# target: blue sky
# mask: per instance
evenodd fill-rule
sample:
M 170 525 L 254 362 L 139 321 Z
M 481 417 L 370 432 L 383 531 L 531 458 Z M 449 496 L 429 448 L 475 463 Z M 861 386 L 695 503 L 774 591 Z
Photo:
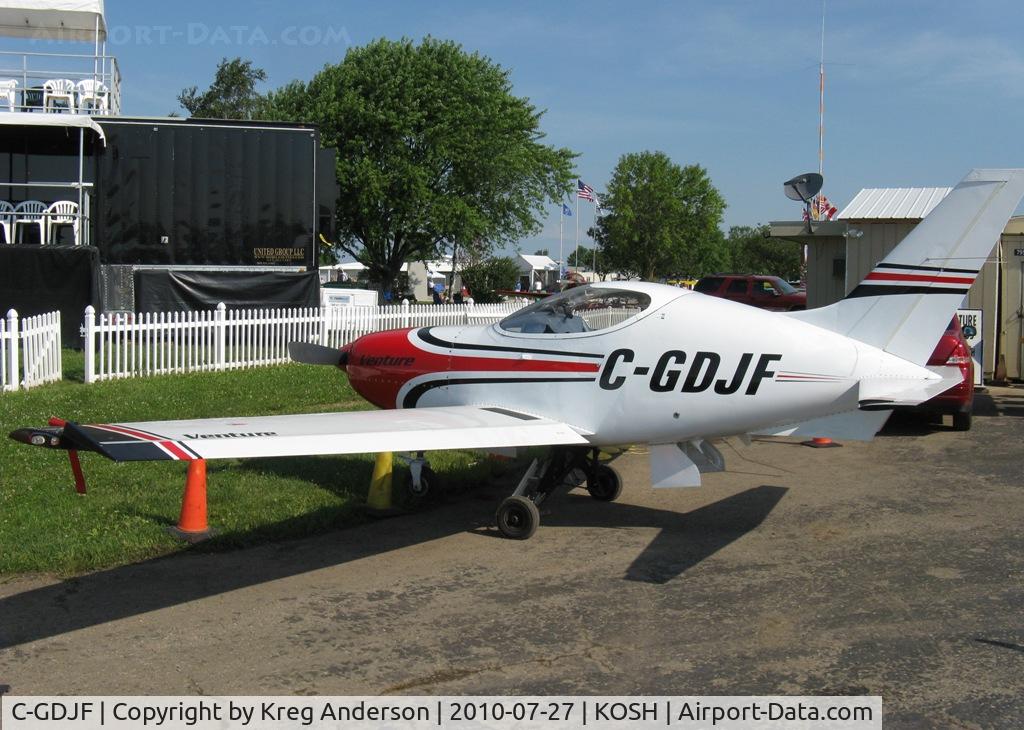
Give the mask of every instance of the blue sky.
M 727 201 L 726 227 L 798 217 L 799 209 L 782 195 L 781 181 L 817 167 L 817 76 L 821 0 L 682 2 L 497 3 L 475 2 L 394 2 L 352 3 L 305 0 L 301 3 L 180 0 L 166 4 L 105 0 L 111 53 L 118 56 L 123 74 L 123 106 L 127 114 L 163 115 L 177 108 L 175 96 L 186 85 L 208 86 L 217 62 L 224 56 L 250 58 L 267 71 L 270 87 L 311 76 L 326 63 L 340 61 L 347 47 L 381 37 L 450 38 L 511 70 L 515 91 L 546 111 L 542 124 L 550 142 L 577 150 L 579 176 L 599 191 L 604 187 L 620 154 L 660 149 L 678 162 L 702 164 Z M 828 0 L 826 24 L 825 194 L 842 207 L 861 187 L 953 185 L 972 166 L 1024 166 L 1024 4 L 1017 0 Z M 524 252 L 558 248 L 558 206 L 553 204 L 542 234 L 521 244 Z M 584 229 L 592 220 L 592 207 L 583 203 Z M 568 220 L 567 241 L 575 233 Z

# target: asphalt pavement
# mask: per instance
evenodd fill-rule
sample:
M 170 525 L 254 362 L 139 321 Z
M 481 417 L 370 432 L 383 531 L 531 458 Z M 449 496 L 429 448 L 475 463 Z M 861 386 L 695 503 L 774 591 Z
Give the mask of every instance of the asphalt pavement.
M 651 490 L 643 450 L 628 453 L 615 463 L 627 483 L 620 502 L 599 504 L 579 489 L 545 503 L 540 530 L 529 542 L 503 540 L 492 526 L 495 506 L 513 488 L 516 477 L 453 497 L 427 511 L 299 540 L 225 553 L 194 552 L 62 580 L 44 576 L 5 577 L 0 584 L 0 683 L 16 694 L 380 694 L 881 694 L 888 727 L 1019 727 L 1024 725 L 1024 387 L 995 389 L 978 398 L 974 428 L 964 434 L 903 419 L 872 442 L 818 450 L 783 440 L 722 443 L 728 472 L 705 476 L 705 487 L 693 490 Z

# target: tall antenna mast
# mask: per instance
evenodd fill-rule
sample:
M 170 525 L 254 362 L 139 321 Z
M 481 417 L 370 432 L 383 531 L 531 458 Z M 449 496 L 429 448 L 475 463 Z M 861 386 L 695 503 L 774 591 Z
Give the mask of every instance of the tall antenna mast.
M 823 163 L 824 155 L 823 146 L 824 124 L 824 84 L 825 78 L 824 61 L 825 19 L 825 8 L 826 0 L 822 0 L 821 46 L 820 62 L 819 67 L 819 126 L 818 133 L 819 149 L 818 153 L 819 161 L 819 174 L 823 174 Z
M 824 150 L 823 146 L 824 128 L 824 85 L 825 81 L 824 60 L 825 16 L 825 10 L 826 0 L 822 0 L 822 15 L 819 72 L 819 115 L 818 138 L 818 158 L 819 164 L 818 171 L 819 175 L 823 175 Z M 820 214 L 818 196 L 816 196 L 811 206 L 810 218 L 818 221 Z

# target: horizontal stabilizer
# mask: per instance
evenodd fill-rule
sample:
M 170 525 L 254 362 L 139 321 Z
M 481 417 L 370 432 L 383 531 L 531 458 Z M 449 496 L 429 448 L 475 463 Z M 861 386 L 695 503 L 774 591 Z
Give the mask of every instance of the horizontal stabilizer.
M 853 410 L 780 427 L 772 427 L 754 432 L 753 435 L 764 436 L 786 436 L 810 438 L 820 437 L 841 440 L 858 440 L 867 441 L 872 440 L 885 423 L 891 412 L 890 407 L 883 410 Z
M 892 379 L 880 378 L 861 381 L 859 385 L 859 409 L 864 410 L 874 410 L 897 407 L 916 406 L 946 391 L 962 382 L 963 375 L 958 366 L 936 366 L 927 368 L 939 377 L 935 379 L 918 381 L 908 381 L 904 379 Z

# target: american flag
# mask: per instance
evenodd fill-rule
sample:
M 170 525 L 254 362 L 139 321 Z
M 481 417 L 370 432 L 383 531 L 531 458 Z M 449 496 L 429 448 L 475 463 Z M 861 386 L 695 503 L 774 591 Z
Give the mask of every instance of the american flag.
M 593 202 L 595 201 L 594 191 L 593 188 L 586 184 L 581 180 L 578 179 L 578 186 L 577 197 Z

